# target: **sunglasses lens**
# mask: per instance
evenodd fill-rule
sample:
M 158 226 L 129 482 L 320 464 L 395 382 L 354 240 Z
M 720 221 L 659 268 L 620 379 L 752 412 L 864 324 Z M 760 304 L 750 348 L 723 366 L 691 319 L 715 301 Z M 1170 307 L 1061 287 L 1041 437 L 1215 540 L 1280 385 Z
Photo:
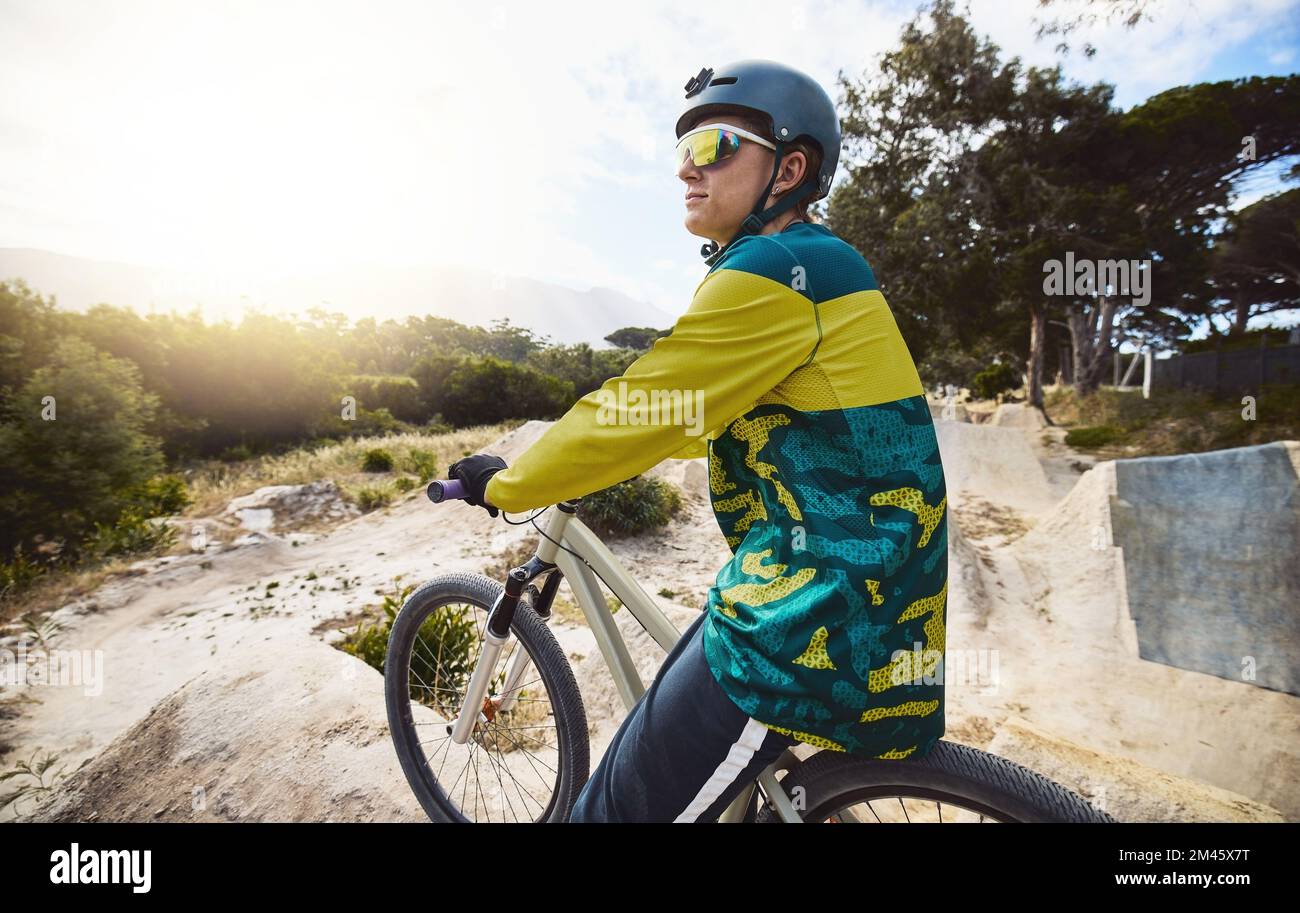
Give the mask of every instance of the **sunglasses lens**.
M 738 135 L 729 131 L 719 131 L 717 159 L 724 159 L 734 154 L 738 151 L 740 143 L 740 139 Z
M 685 136 L 676 146 L 676 163 L 680 165 L 689 154 L 695 166 L 709 165 L 735 154 L 739 147 L 740 138 L 734 133 L 720 129 L 713 129 Z

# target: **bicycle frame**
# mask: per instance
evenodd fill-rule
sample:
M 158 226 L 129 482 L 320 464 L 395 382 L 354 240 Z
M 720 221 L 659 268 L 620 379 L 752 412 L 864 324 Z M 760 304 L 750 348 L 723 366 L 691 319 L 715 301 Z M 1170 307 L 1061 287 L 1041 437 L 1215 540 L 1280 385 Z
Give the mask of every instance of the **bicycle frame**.
M 682 635 L 594 532 L 576 517 L 577 500 L 561 502 L 550 516 L 532 561 L 511 571 L 515 602 L 509 603 L 511 619 L 519 592 L 540 574 L 550 573 L 544 588 L 552 596 L 559 580 L 554 571 L 562 573 L 568 580 L 627 710 L 631 711 L 646 689 L 599 587 L 602 579 L 654 640 L 668 652 Z M 468 740 L 476 722 L 487 720 L 482 712 L 492 672 L 511 634 L 497 635 L 490 621 L 509 594 L 505 592 L 489 614 L 483 649 L 472 676 L 460 714 L 452 725 L 451 741 L 461 744 Z M 787 749 L 735 798 L 718 819 L 720 823 L 742 822 L 756 785 L 761 784 L 782 822 L 803 823 L 775 773 L 788 769 L 798 759 Z M 530 665 L 526 651 L 519 651 L 508 673 L 499 708 L 506 711 L 512 705 L 515 691 Z M 539 614 L 549 623 L 549 594 Z

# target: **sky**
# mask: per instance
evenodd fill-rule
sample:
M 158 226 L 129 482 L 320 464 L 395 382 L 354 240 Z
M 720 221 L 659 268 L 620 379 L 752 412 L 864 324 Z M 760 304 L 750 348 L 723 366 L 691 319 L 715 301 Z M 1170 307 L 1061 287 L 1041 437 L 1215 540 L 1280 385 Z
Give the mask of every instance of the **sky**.
M 812 74 L 836 97 L 837 73 L 860 78 L 896 39 L 917 2 L 789 2 L 712 0 L 708 3 L 427 2 L 97 2 L 0 2 L 0 247 L 30 247 L 94 259 L 257 279 L 311 274 L 346 265 L 469 266 L 585 288 L 610 287 L 680 315 L 704 272 L 697 239 L 683 229 L 683 186 L 672 168 L 673 129 L 689 75 L 742 58 L 775 58 Z M 971 0 L 972 21 L 1006 51 L 1034 64 L 1062 62 L 1069 77 L 1116 84 L 1116 103 L 1125 108 L 1174 85 L 1300 70 L 1300 0 L 1198 0 L 1150 3 L 1152 19 L 1131 30 L 1104 22 L 1079 34 L 1100 48 L 1094 57 L 1056 54 L 1052 38 L 1035 40 L 1037 0 Z

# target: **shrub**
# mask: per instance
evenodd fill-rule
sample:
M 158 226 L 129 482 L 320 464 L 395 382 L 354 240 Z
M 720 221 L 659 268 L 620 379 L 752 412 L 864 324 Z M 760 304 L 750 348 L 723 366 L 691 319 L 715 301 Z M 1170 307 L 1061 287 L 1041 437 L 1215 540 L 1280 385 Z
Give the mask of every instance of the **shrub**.
M 1114 426 L 1106 425 L 1075 428 L 1067 432 L 1065 443 L 1070 446 L 1084 448 L 1091 448 L 1104 446 L 1120 440 L 1123 436 L 1123 432 Z
M 136 499 L 145 516 L 150 517 L 169 516 L 178 514 L 191 503 L 188 488 L 183 478 L 175 474 L 169 474 L 152 478 L 140 486 Z
M 1020 373 L 1010 363 L 997 363 L 988 367 L 976 374 L 973 380 L 972 391 L 976 397 L 983 399 L 994 399 L 1000 393 L 1015 389 L 1021 382 Z
M 411 660 L 411 698 L 435 709 L 445 717 L 452 718 L 460 709 L 453 705 L 454 696 L 463 693 L 473 671 L 472 658 L 479 640 L 478 628 L 473 609 L 454 603 L 436 608 L 421 625 L 418 637 L 421 648 L 414 651 Z M 389 636 L 397 614 L 416 587 L 412 584 L 401 586 L 395 585 L 393 590 L 385 594 L 381 608 L 384 616 L 378 623 L 361 625 L 339 644 L 339 648 L 383 673 Z
M 47 565 L 33 560 L 26 555 L 19 546 L 15 546 L 13 560 L 6 562 L 0 562 L 0 600 L 28 588 L 47 569 Z
M 110 523 L 134 503 L 134 495 L 164 467 L 158 439 L 147 432 L 156 417 L 158 397 L 142 389 L 138 369 L 131 362 L 105 355 L 78 338 L 66 338 L 57 343 L 49 364 L 35 371 L 25 384 L 5 401 L 0 433 L 0 552 L 8 553 L 17 544 L 29 544 L 39 538 L 64 540 L 71 552 L 96 523 Z
M 394 464 L 394 458 L 388 450 L 380 448 L 366 450 L 363 460 L 362 470 L 371 473 L 392 471 Z
M 401 476 L 395 480 L 393 484 L 397 491 L 404 493 L 411 491 L 420 484 L 416 479 L 409 476 Z
M 338 645 L 341 650 L 362 660 L 382 673 L 389 634 L 397 613 L 411 592 L 415 589 L 414 585 L 399 586 L 395 583 L 394 590 L 384 595 L 381 607 L 385 615 L 378 624 L 361 624 Z
M 388 486 L 366 486 L 357 490 L 355 497 L 356 503 L 365 511 L 370 511 L 391 503 L 393 492 Z
M 403 375 L 381 375 L 377 376 L 355 375 L 347 383 L 348 392 L 356 397 L 359 406 L 367 410 L 385 410 L 399 421 L 412 422 L 421 421 L 427 416 L 418 385 L 413 378 Z
M 65 763 L 56 770 L 50 770 L 61 756 L 47 751 L 44 758 L 38 757 L 42 751 L 38 749 L 28 761 L 18 760 L 12 769 L 0 774 L 0 781 L 13 786 L 0 799 L 0 810 L 12 806 L 16 813 L 22 799 L 35 797 L 38 803 L 48 796 L 52 795 L 59 784 L 70 774 Z M 85 766 L 91 759 L 86 757 L 76 770 Z M 27 782 L 23 782 L 20 777 L 26 778 Z
M 510 418 L 556 419 L 574 400 L 574 383 L 550 376 L 532 368 L 517 365 L 491 356 L 458 358 L 440 355 L 426 359 L 412 370 L 430 411 L 442 414 L 442 420 L 456 427 L 500 422 Z
M 682 501 L 679 492 L 671 485 L 658 479 L 639 475 L 584 497 L 579 504 L 578 517 L 596 533 L 603 536 L 618 536 L 633 535 L 663 527 L 681 509 Z
M 86 549 L 92 556 L 103 557 L 153 552 L 171 546 L 177 540 L 178 530 L 169 524 L 153 521 L 136 508 L 126 510 L 114 523 L 96 523 L 94 532 L 86 540 Z
M 426 484 L 438 475 L 439 471 L 435 454 L 430 451 L 418 448 L 411 448 L 408 452 L 404 467 L 408 471 L 416 474 L 421 484 Z

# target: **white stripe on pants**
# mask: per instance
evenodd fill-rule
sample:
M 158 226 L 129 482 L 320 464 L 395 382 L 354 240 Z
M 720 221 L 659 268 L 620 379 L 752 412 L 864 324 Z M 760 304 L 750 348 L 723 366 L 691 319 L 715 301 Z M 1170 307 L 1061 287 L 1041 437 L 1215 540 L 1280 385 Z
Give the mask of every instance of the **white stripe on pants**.
M 731 745 L 727 755 L 685 810 L 675 819 L 674 823 L 689 823 L 697 820 L 743 772 L 771 730 L 759 721 L 749 718 L 738 740 Z

